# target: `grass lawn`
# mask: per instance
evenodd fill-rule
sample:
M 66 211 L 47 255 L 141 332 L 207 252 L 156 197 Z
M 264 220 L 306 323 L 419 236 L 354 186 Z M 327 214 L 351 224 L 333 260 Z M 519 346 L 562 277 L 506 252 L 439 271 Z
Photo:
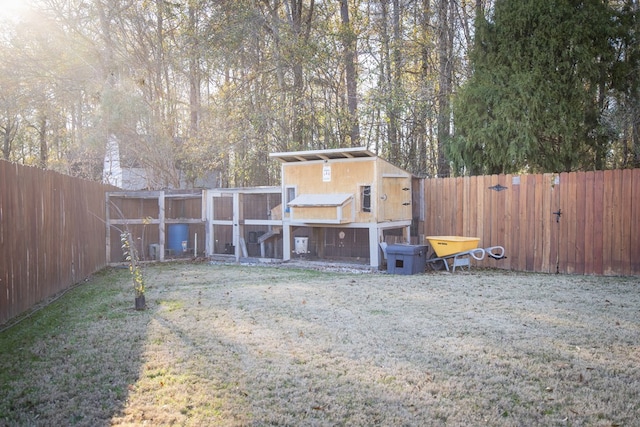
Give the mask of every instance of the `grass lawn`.
M 640 286 L 637 278 L 594 277 L 527 274 L 483 270 L 403 276 L 260 266 L 200 264 L 159 264 L 146 268 L 148 310 L 135 312 L 129 270 L 107 269 L 0 334 L 0 425 L 176 425 L 435 426 L 627 426 L 640 425 Z

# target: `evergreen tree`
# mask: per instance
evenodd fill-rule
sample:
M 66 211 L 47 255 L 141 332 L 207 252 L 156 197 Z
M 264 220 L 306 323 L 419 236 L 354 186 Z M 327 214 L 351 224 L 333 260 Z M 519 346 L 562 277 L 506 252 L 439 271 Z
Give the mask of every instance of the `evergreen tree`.
M 616 34 L 620 34 L 618 14 L 602 0 L 555 0 L 513 1 L 497 0 L 492 21 L 477 16 L 475 44 L 471 56 L 474 73 L 454 99 L 455 135 L 448 147 L 448 156 L 458 171 L 472 174 L 491 173 L 510 173 L 525 170 L 536 172 L 557 172 L 581 169 L 602 169 L 614 136 L 602 119 L 614 94 L 612 88 L 620 76 L 616 75 Z

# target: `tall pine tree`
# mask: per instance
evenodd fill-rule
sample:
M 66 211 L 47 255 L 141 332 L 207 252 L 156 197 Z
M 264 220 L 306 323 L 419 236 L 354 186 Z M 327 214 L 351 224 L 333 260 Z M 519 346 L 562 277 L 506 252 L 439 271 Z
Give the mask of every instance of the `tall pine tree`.
M 454 99 L 455 135 L 448 147 L 448 156 L 458 171 L 471 174 L 494 173 L 511 173 L 526 170 L 534 172 L 557 172 L 584 169 L 602 169 L 612 140 L 612 130 L 607 128 L 601 119 L 612 96 L 611 88 L 618 77 L 613 72 L 616 59 L 616 36 L 619 24 L 616 12 L 601 0 L 574 1 L 570 0 L 497 0 L 492 19 L 477 18 L 475 44 L 472 52 L 473 74 Z

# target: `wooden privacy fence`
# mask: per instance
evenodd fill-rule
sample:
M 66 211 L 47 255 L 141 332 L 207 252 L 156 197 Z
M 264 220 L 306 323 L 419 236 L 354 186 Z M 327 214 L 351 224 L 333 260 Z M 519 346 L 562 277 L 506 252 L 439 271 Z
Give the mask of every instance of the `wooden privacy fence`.
M 425 180 L 426 219 L 423 231 L 425 235 L 458 235 L 481 237 L 480 247 L 500 245 L 505 246 L 507 259 L 496 261 L 487 258 L 479 264 L 520 271 L 598 275 L 640 275 L 640 169 L 532 175 L 499 175 Z
M 481 237 L 481 247 L 500 245 L 505 247 L 507 258 L 502 260 L 485 259 L 480 265 L 523 271 L 580 274 L 613 275 L 640 275 L 640 169 L 535 175 L 500 175 L 424 180 L 426 222 L 421 232 L 425 235 L 460 235 Z M 0 325 L 41 301 L 82 280 L 106 265 L 106 224 L 105 193 L 116 188 L 43 170 L 16 165 L 0 160 Z
M 81 281 L 106 265 L 105 234 L 105 192 L 114 189 L 99 183 L 79 179 L 40 169 L 22 166 L 0 160 L 0 324 L 22 313 L 41 301 Z

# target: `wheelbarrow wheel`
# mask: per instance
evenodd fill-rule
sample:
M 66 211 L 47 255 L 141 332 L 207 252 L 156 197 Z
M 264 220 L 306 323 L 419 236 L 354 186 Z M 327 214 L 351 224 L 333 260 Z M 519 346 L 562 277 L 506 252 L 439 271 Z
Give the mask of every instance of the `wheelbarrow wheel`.
M 446 268 L 444 264 L 447 261 L 443 259 L 435 260 L 439 258 L 435 252 L 433 252 L 430 257 L 430 261 L 428 262 L 431 267 L 434 271 L 440 271 Z

